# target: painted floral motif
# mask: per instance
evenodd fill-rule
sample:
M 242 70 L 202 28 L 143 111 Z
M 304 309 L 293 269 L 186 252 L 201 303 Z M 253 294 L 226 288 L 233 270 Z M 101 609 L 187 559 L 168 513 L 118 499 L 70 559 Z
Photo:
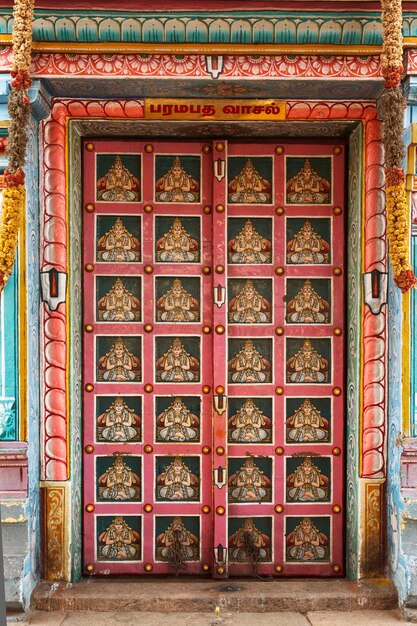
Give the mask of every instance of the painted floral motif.
M 255 229 L 252 221 L 248 219 L 239 233 L 233 239 L 229 241 L 229 262 L 237 264 L 252 264 L 269 263 L 271 259 L 271 242 L 259 234 Z
M 116 456 L 113 463 L 103 474 L 99 476 L 99 498 L 105 500 L 119 501 L 132 500 L 138 500 L 140 497 L 140 477 L 135 473 L 125 463 L 122 456 Z
M 305 517 L 297 524 L 293 531 L 288 534 L 286 539 L 287 545 L 287 560 L 303 561 L 328 560 L 328 536 L 322 532 L 319 531 L 310 518 Z
M 140 439 L 141 425 L 141 418 L 127 404 L 121 396 L 116 397 L 107 410 L 100 414 L 97 419 L 99 439 L 111 442 L 126 442 Z
M 116 155 L 113 164 L 107 173 L 97 181 L 97 200 L 111 202 L 130 202 L 139 200 L 139 190 L 140 184 L 138 179 L 130 173 L 126 166 L 124 165 L 121 157 Z
M 117 516 L 112 521 L 106 530 L 99 535 L 98 540 L 98 558 L 102 560 L 132 560 L 139 559 L 140 555 L 140 534 L 129 526 L 122 516 Z
M 130 233 L 125 226 L 122 219 L 118 217 L 109 231 L 98 240 L 98 260 L 106 262 L 129 262 L 138 261 L 140 256 L 139 254 L 140 248 L 139 240 Z

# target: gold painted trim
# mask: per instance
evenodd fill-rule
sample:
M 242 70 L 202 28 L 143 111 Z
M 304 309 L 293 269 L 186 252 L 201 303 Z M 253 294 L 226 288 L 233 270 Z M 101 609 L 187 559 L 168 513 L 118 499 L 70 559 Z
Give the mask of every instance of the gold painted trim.
M 71 581 L 70 561 L 69 557 L 70 551 L 71 507 L 71 499 L 70 484 L 65 481 L 41 481 L 41 487 L 43 494 L 43 534 L 45 547 L 43 551 L 44 563 L 43 577 L 47 580 L 52 581 Z
M 33 41 L 32 46 L 33 53 L 65 53 L 88 54 L 156 54 L 185 55 L 183 54 L 212 55 L 303 55 L 355 56 L 380 55 L 383 50 L 382 46 L 358 45 L 339 45 L 317 44 L 310 45 L 290 44 L 242 44 L 220 43 L 141 43 L 119 42 L 61 42 Z M 8 34 L 0 34 L 0 45 L 12 45 L 12 36 Z M 408 47 L 417 46 L 417 37 L 415 42 Z
M 19 344 L 18 349 L 18 367 L 19 371 L 18 380 L 19 410 L 18 421 L 19 441 L 28 441 L 27 404 L 28 379 L 27 372 L 27 310 L 26 261 L 26 220 L 23 218 L 21 222 L 18 249 L 18 337 Z M 26 214 L 26 192 L 25 197 L 24 210 Z

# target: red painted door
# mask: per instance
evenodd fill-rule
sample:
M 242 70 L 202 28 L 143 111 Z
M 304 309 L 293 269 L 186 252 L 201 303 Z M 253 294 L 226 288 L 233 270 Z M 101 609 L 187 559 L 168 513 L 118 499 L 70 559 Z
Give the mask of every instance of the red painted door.
M 184 573 L 188 574 L 312 576 L 343 575 L 344 251 L 345 146 L 307 143 L 163 142 L 95 140 L 84 142 L 84 345 L 84 571 L 99 574 Z

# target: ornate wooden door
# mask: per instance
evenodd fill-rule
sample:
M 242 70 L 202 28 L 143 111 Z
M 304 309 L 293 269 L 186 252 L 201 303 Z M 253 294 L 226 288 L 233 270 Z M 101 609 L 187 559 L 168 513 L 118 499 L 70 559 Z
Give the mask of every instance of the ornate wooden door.
M 343 576 L 344 288 L 344 145 L 302 143 L 170 142 L 94 140 L 84 142 L 84 345 L 84 559 L 86 572 L 99 574 L 170 573 L 226 575 Z

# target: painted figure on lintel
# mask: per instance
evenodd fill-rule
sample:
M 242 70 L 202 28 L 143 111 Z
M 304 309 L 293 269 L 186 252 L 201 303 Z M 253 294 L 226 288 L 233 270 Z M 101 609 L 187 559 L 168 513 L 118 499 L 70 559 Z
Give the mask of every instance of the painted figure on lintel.
M 288 418 L 287 423 L 288 439 L 295 442 L 311 442 L 326 441 L 328 438 L 328 420 L 324 419 L 319 411 L 313 404 L 310 399 L 305 399 L 295 413 Z
M 199 538 L 187 529 L 181 517 L 174 517 L 168 527 L 164 532 L 157 536 L 157 550 L 162 560 L 168 561 L 181 566 L 181 561 L 188 561 L 197 559 L 199 552 Z
M 293 531 L 288 534 L 286 539 L 287 545 L 287 559 L 301 561 L 325 560 L 328 553 L 328 537 L 323 533 L 319 531 L 310 518 L 304 517 L 296 526 Z
M 307 279 L 299 292 L 288 302 L 287 309 L 287 321 L 294 323 L 326 323 L 329 319 L 329 303 L 323 298 L 313 289 L 311 281 Z
M 229 361 L 229 378 L 231 382 L 240 383 L 261 383 L 270 382 L 271 366 L 270 362 L 257 350 L 252 340 L 247 339 L 240 351 Z
M 228 184 L 228 194 L 229 202 L 243 204 L 257 204 L 270 202 L 270 183 L 259 174 L 252 161 L 248 159 L 240 173 Z
M 271 242 L 259 234 L 255 229 L 252 221 L 248 219 L 236 237 L 229 241 L 229 262 L 236 264 L 252 264 L 269 263 L 271 259 Z
M 171 500 L 183 500 L 198 499 L 199 487 L 199 480 L 197 476 L 191 472 L 181 457 L 177 457 L 167 466 L 166 470 L 157 476 L 157 495 L 158 499 Z
M 103 356 L 99 358 L 98 366 L 99 372 L 98 379 L 110 382 L 121 381 L 140 381 L 141 377 L 140 368 L 140 359 L 132 354 L 128 349 L 121 337 L 119 337 L 114 342 L 109 351 Z
M 126 166 L 123 165 L 122 158 L 118 155 L 116 155 L 114 162 L 109 171 L 101 178 L 97 181 L 97 200 L 101 201 L 122 202 L 130 202 L 139 200 L 139 192 L 140 184 L 138 179 L 130 173 Z
M 301 170 L 287 182 L 286 188 L 287 192 L 287 202 L 293 204 L 324 204 L 330 202 L 330 183 L 318 174 L 312 167 L 310 160 L 306 159 Z
M 189 235 L 183 226 L 180 218 L 175 217 L 170 228 L 157 242 L 157 260 L 165 262 L 183 263 L 198 262 L 199 258 L 199 243 Z
M 231 551 L 232 560 L 241 562 L 250 561 L 255 552 L 257 556 L 257 560 L 267 560 L 270 550 L 270 538 L 256 527 L 253 519 L 249 517 L 245 519 L 241 527 L 233 534 L 229 538 L 229 544 Z
M 119 501 L 139 499 L 140 495 L 140 477 L 129 468 L 125 463 L 122 456 L 116 456 L 113 463 L 99 478 L 99 499 Z
M 127 321 L 140 320 L 140 301 L 130 292 L 126 288 L 121 278 L 117 278 L 113 286 L 107 294 L 98 301 L 99 319 L 105 321 Z
M 240 469 L 235 473 L 231 475 L 228 482 L 229 488 L 229 497 L 231 502 L 261 502 L 268 499 L 267 494 L 270 488 L 270 481 L 255 463 L 253 457 L 248 457 Z
M 329 262 L 329 245 L 313 228 L 310 221 L 306 220 L 298 233 L 287 243 L 287 257 L 288 263 L 295 264 L 321 264 Z
M 186 203 L 199 201 L 199 184 L 193 177 L 186 172 L 179 157 L 175 157 L 172 166 L 168 172 L 156 182 L 156 201 L 161 202 L 177 202 Z
M 140 553 L 140 534 L 129 526 L 122 516 L 116 516 L 107 529 L 99 535 L 99 558 L 113 560 L 130 560 L 139 559 Z
M 135 414 L 134 410 L 129 408 L 122 397 L 117 396 L 106 411 L 97 418 L 98 425 L 101 432 L 100 438 L 112 442 L 126 442 L 140 438 L 140 430 L 141 420 L 139 416 Z
M 229 419 L 229 429 L 232 428 L 230 432 L 231 440 L 237 443 L 252 443 L 261 442 L 269 438 L 270 423 L 270 419 L 264 415 L 251 398 L 247 398 L 240 409 Z
M 267 299 L 261 296 L 254 287 L 253 281 L 249 279 L 245 283 L 243 287 L 237 295 L 229 301 L 229 321 L 233 323 L 265 323 L 271 321 L 271 306 Z
M 120 217 L 118 217 L 109 231 L 98 240 L 98 260 L 101 261 L 117 263 L 122 262 L 128 262 L 139 261 L 140 255 L 140 247 L 139 240 L 130 233 L 128 231 Z
M 167 322 L 184 322 L 199 321 L 199 303 L 191 294 L 186 291 L 180 279 L 177 278 L 173 280 L 171 288 L 160 298 L 157 301 L 157 320 Z
M 184 382 L 191 381 L 198 382 L 200 377 L 200 364 L 196 357 L 190 355 L 185 349 L 180 339 L 178 337 L 173 340 L 171 345 L 161 358 L 156 361 L 157 380 L 165 382 Z
M 310 340 L 306 338 L 301 348 L 295 355 L 287 360 L 287 382 L 300 383 L 307 383 L 328 382 L 328 361 L 319 354 L 313 347 Z
M 180 442 L 197 440 L 198 435 L 198 429 L 199 421 L 198 417 L 191 412 L 185 405 L 181 398 L 176 397 L 167 409 L 157 417 L 157 421 L 158 427 L 162 426 L 159 431 L 159 437 L 166 441 L 173 441 Z
M 305 457 L 302 463 L 298 466 L 296 470 L 289 475 L 287 479 L 287 499 L 296 502 L 313 502 L 322 501 L 327 499 L 328 483 L 327 477 L 321 473 L 320 469 L 313 463 L 311 457 Z

